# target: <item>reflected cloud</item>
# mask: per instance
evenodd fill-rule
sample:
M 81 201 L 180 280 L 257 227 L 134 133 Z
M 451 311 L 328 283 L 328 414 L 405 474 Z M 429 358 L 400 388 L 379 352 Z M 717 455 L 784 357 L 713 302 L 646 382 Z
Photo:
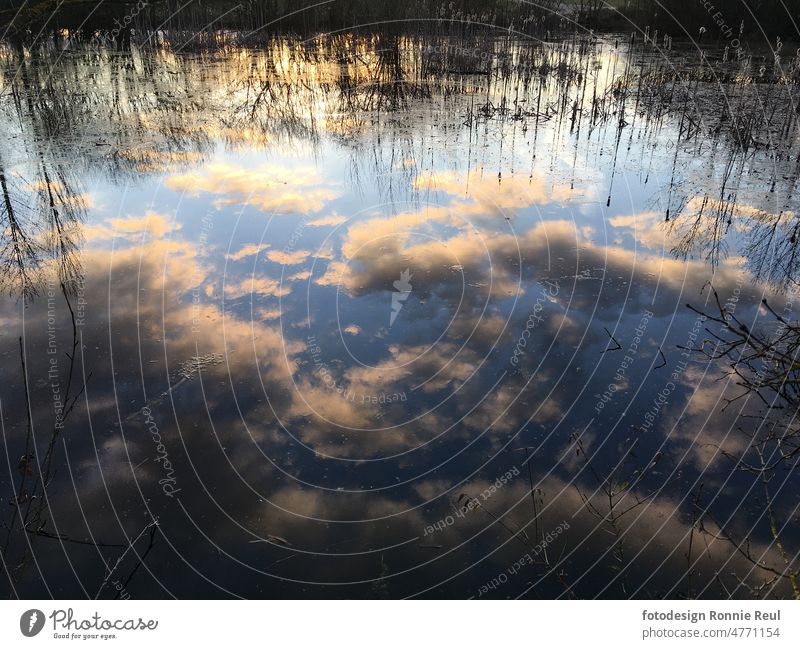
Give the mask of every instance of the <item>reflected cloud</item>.
M 233 261 L 238 261 L 248 257 L 257 255 L 263 251 L 269 249 L 269 244 L 262 243 L 260 244 L 249 244 L 242 247 L 234 253 L 226 254 L 226 259 Z
M 290 252 L 273 250 L 268 252 L 266 256 L 269 260 L 286 266 L 295 265 L 299 265 L 308 259 L 312 253 L 308 251 L 300 250 Z
M 263 296 L 282 297 L 291 294 L 291 288 L 275 279 L 264 277 L 254 276 L 237 281 L 233 280 L 224 282 L 224 294 L 227 299 L 236 299 L 253 295 Z
M 266 165 L 252 169 L 224 162 L 214 162 L 207 165 L 201 170 L 171 175 L 164 180 L 165 185 L 175 191 L 183 191 L 195 196 L 205 193 L 215 195 L 214 205 L 247 205 L 255 207 L 262 211 L 286 214 L 292 213 L 307 214 L 319 211 L 330 201 L 336 198 L 340 193 L 335 184 L 325 179 L 312 167 L 297 167 L 291 168 L 275 165 Z
M 310 226 L 318 227 L 333 226 L 337 226 L 345 223 L 348 219 L 347 217 L 335 214 L 331 214 L 320 218 L 311 220 L 306 223 Z

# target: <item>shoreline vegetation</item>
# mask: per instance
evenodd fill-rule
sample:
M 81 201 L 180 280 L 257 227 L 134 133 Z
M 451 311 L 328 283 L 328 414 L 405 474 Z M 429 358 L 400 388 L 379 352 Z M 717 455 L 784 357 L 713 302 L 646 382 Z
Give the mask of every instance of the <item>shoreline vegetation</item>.
M 161 31 L 205 33 L 242 31 L 253 43 L 278 33 L 308 35 L 325 32 L 350 31 L 415 32 L 427 35 L 467 36 L 493 28 L 522 36 L 555 37 L 573 32 L 592 31 L 667 35 L 678 41 L 693 41 L 699 46 L 720 46 L 746 38 L 771 44 L 776 38 L 795 43 L 800 35 L 800 0 L 753 0 L 747 3 L 736 0 L 662 0 L 658 2 L 643 0 L 541 0 L 534 4 L 513 0 L 413 0 L 401 3 L 367 0 L 155 0 L 0 0 L 0 26 L 7 41 L 27 43 L 66 30 L 79 41 L 112 34 L 120 45 Z

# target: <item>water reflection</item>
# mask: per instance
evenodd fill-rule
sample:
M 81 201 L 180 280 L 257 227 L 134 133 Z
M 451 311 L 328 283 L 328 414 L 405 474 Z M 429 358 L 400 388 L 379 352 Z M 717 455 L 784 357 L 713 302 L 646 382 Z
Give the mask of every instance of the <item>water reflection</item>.
M 731 98 L 708 80 L 694 79 L 691 109 L 658 52 L 600 40 L 537 45 L 499 41 L 479 60 L 434 41 L 347 36 L 307 42 L 277 39 L 267 47 L 178 55 L 167 50 L 3 52 L 3 128 L 10 145 L 2 161 L 5 322 L 2 404 L 8 466 L 3 554 L 8 592 L 22 596 L 204 596 L 301 597 L 386 596 L 673 597 L 791 595 L 779 551 L 765 518 L 759 481 L 728 461 L 748 445 L 736 432 L 757 404 L 719 409 L 738 388 L 718 380 L 720 365 L 685 350 L 707 339 L 706 322 L 684 304 L 714 309 L 709 282 L 742 322 L 769 324 L 762 297 L 793 307 L 795 214 L 791 207 L 798 169 L 793 136 L 767 145 L 752 127 L 747 138 L 708 111 L 708 104 Z M 776 84 L 764 100 L 770 124 L 797 133 L 784 109 L 793 86 Z M 788 481 L 772 495 L 784 526 L 794 517 Z M 725 84 L 748 71 L 746 60 L 728 63 Z M 525 577 L 498 580 L 523 557 Z M 736 85 L 741 102 L 764 88 Z M 797 543 L 791 527 L 781 527 L 781 539 Z

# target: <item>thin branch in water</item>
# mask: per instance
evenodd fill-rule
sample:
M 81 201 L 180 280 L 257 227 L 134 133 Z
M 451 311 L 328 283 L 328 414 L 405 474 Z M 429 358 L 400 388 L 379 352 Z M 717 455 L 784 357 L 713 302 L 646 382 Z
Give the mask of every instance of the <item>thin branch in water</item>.
M 656 366 L 652 369 L 659 369 L 666 366 L 667 362 L 664 354 L 661 348 L 662 347 L 659 347 L 658 352 L 661 357 L 662 361 L 659 365 Z
M 607 346 L 607 348 L 600 353 L 602 354 L 611 351 L 615 351 L 622 350 L 622 347 L 612 334 L 608 330 L 605 326 L 604 331 L 606 332 L 610 339 L 617 346 L 612 348 Z

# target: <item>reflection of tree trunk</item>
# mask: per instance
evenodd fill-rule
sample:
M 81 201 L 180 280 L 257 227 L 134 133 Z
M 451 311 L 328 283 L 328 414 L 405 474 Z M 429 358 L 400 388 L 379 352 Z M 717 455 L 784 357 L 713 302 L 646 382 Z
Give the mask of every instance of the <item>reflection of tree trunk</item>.
M 130 25 L 125 25 L 120 31 L 118 38 L 118 43 L 121 49 L 129 49 L 131 44 L 131 29 Z
M 15 221 L 13 207 L 11 202 L 5 174 L 4 170 L 0 167 L 0 185 L 2 188 L 7 217 L 11 223 Z

